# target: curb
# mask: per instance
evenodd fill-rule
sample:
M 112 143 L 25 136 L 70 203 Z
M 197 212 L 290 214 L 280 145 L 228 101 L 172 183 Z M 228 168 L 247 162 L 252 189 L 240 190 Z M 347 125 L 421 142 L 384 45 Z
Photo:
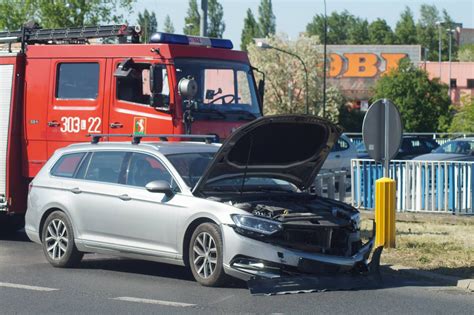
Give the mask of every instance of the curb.
M 474 279 L 462 279 L 458 277 L 445 275 L 429 271 L 421 270 L 417 270 L 410 267 L 399 265 L 385 265 L 391 270 L 408 274 L 433 280 L 440 282 L 444 284 L 455 286 L 462 289 L 469 291 L 474 292 Z

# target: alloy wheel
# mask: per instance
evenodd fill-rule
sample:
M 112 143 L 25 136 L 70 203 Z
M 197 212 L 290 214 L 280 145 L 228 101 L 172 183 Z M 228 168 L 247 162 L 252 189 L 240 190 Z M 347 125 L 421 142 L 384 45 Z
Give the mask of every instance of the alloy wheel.
M 193 245 L 193 259 L 194 267 L 197 273 L 203 278 L 207 278 L 211 276 L 214 272 L 216 268 L 217 262 L 217 248 L 216 243 L 214 239 L 209 233 L 205 232 L 201 232 L 196 238 Z
M 47 229 L 46 236 L 45 240 L 48 254 L 53 260 L 60 260 L 66 253 L 68 246 L 68 233 L 66 225 L 62 220 L 58 219 L 54 219 L 48 224 Z

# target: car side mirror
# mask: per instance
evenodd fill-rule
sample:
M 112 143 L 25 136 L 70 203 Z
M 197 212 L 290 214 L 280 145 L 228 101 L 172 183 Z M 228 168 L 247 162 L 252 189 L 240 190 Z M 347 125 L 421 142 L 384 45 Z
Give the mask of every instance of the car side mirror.
M 171 197 L 175 195 L 170 185 L 167 181 L 161 180 L 156 180 L 148 183 L 145 187 L 149 192 L 156 193 L 164 193 L 167 197 Z

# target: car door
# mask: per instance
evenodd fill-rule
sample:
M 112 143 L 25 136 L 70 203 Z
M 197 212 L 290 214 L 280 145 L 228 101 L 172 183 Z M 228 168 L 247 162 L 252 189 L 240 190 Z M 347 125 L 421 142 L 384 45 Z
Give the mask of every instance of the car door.
M 123 191 L 123 185 L 119 184 L 120 180 L 124 176 L 126 169 L 128 160 L 131 154 L 121 151 L 105 150 L 103 151 L 94 151 L 89 153 L 82 163 L 77 172 L 75 182 L 67 188 L 72 195 L 74 216 L 73 224 L 76 228 L 77 232 L 76 238 L 87 246 L 94 247 L 106 247 L 111 244 L 115 244 L 119 242 L 120 235 L 114 234 L 113 221 L 117 214 L 115 209 L 123 203 L 121 195 L 127 193 Z
M 58 59 L 52 61 L 50 78 L 54 78 L 53 83 L 50 88 L 50 95 L 47 113 L 47 127 L 46 131 L 47 147 L 48 156 L 52 155 L 55 150 L 72 142 L 79 142 L 84 141 L 87 134 L 102 133 L 107 130 L 102 126 L 105 72 L 106 63 L 105 59 L 68 59 L 62 60 Z
M 113 66 L 114 76 L 111 81 L 111 92 L 109 114 L 109 124 L 108 129 L 110 134 L 169 134 L 174 132 L 173 117 L 171 113 L 170 107 L 174 99 L 172 94 L 170 94 L 170 83 L 166 65 L 155 65 L 154 76 L 160 76 L 161 81 L 155 78 L 153 82 L 160 82 L 161 84 L 155 83 L 155 93 L 159 93 L 162 100 L 153 106 L 150 105 L 150 99 L 151 95 L 150 84 L 151 67 L 152 63 L 148 60 L 142 60 L 138 58 L 130 59 L 126 59 L 118 58 L 113 60 Z

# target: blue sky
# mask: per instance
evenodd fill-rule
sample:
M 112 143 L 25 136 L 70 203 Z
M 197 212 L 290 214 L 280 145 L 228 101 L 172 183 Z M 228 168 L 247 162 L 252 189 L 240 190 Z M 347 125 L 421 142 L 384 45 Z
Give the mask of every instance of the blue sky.
M 369 20 L 369 22 L 378 18 L 383 18 L 394 28 L 400 14 L 406 6 L 410 6 L 417 20 L 420 5 L 424 3 L 436 5 L 439 11 L 445 8 L 454 20 L 461 23 L 468 28 L 474 28 L 474 0 L 428 0 L 422 1 L 410 0 L 327 0 L 327 12 L 347 10 L 353 14 Z M 313 16 L 323 12 L 323 0 L 273 0 L 273 9 L 276 17 L 277 33 L 285 33 L 291 38 L 296 38 L 300 32 L 305 30 L 307 24 L 311 21 Z M 160 30 L 162 29 L 165 16 L 169 14 L 175 27 L 176 33 L 181 33 L 184 25 L 184 20 L 188 6 L 188 0 L 137 0 L 133 13 L 125 15 L 130 24 L 136 23 L 137 13 L 146 9 L 156 12 Z M 260 0 L 219 0 L 224 9 L 224 19 L 226 26 L 224 37 L 232 40 L 237 49 L 240 44 L 240 36 L 247 9 L 251 8 L 256 16 Z

